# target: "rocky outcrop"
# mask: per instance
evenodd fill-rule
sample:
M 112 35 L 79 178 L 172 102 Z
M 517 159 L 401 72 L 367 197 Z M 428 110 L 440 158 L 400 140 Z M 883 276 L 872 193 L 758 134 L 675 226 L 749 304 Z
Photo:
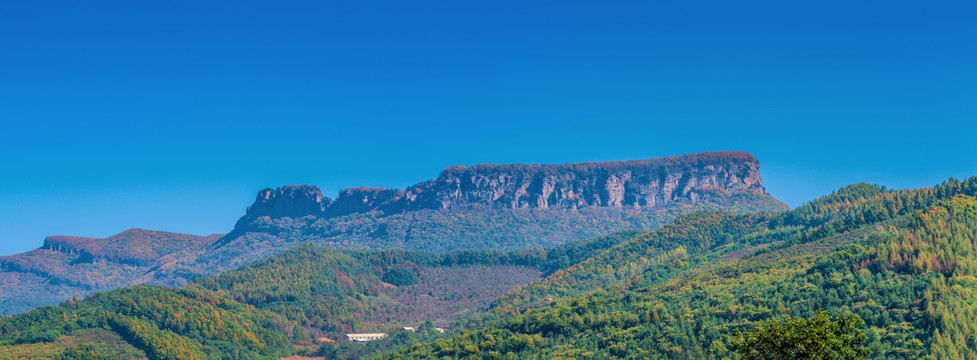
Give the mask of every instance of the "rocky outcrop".
M 386 212 L 395 212 L 404 210 L 409 201 L 406 197 L 408 192 L 401 190 L 377 188 L 367 188 L 362 187 L 341 190 L 336 200 L 327 211 L 327 216 L 339 216 L 357 213 L 362 213 L 377 210 L 382 210 Z
M 323 196 L 319 189 L 310 185 L 295 185 L 262 190 L 238 225 L 263 216 L 274 218 L 307 216 L 330 217 L 375 211 L 387 213 L 426 209 L 444 209 L 456 204 L 480 203 L 505 208 L 577 208 L 593 206 L 608 207 L 660 207 L 677 202 L 695 203 L 703 197 L 718 196 L 743 191 L 764 194 L 758 162 L 752 155 L 742 152 L 710 152 L 705 153 L 646 160 L 577 163 L 557 165 L 483 164 L 470 167 L 458 166 L 447 168 L 435 179 L 409 187 L 405 190 L 372 188 L 354 188 L 342 190 L 335 201 Z
M 267 188 L 259 191 L 256 200 L 247 210 L 247 215 L 254 217 L 264 216 L 277 217 L 300 217 L 308 215 L 322 215 L 332 202 L 329 198 L 323 196 L 321 192 L 317 187 L 309 185 L 289 185 L 275 189 Z
M 696 202 L 699 197 L 711 194 L 727 194 L 740 191 L 764 193 L 757 160 L 751 154 L 739 152 L 714 152 L 657 159 L 613 162 L 597 162 L 556 165 L 478 165 L 468 168 L 459 166 L 446 169 L 436 180 L 413 187 L 407 191 L 416 193 L 416 203 L 424 207 L 445 208 L 457 203 L 489 203 L 511 208 L 546 208 L 550 207 L 575 208 L 590 206 L 618 207 L 625 206 L 661 206 L 678 201 Z
M 245 215 L 238 220 L 232 232 L 227 236 L 236 236 L 253 221 L 261 217 L 280 218 L 284 217 L 297 218 L 307 216 L 325 216 L 325 211 L 332 204 L 332 200 L 323 196 L 321 190 L 311 185 L 288 185 L 276 189 L 266 188 L 259 191 L 255 201 L 247 210 Z

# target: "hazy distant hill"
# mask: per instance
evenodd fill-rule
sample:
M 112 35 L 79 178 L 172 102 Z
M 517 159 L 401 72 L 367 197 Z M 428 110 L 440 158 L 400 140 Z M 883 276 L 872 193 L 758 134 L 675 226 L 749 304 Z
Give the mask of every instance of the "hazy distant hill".
M 307 185 L 288 186 L 260 191 L 254 203 L 229 234 L 204 237 L 134 229 L 103 240 L 52 235 L 39 250 L 0 258 L 0 314 L 12 314 L 79 295 L 142 283 L 180 285 L 195 277 L 215 275 L 307 242 L 338 248 L 401 249 L 435 251 L 462 249 L 505 250 L 552 246 L 627 229 L 653 229 L 689 212 L 719 210 L 743 213 L 787 210 L 787 206 L 764 193 L 757 159 L 743 152 L 713 152 L 657 159 L 553 165 L 483 165 L 449 167 L 436 178 L 402 190 L 357 188 L 343 190 L 335 200 L 325 197 L 316 187 Z
M 61 302 L 75 295 L 82 296 L 89 293 L 147 282 L 168 273 L 173 265 L 197 254 L 207 245 L 219 239 L 222 235 L 199 236 L 140 229 L 132 229 L 104 239 L 63 236 L 48 236 L 41 248 L 21 254 L 0 257 L 0 315 L 27 311 L 37 306 Z

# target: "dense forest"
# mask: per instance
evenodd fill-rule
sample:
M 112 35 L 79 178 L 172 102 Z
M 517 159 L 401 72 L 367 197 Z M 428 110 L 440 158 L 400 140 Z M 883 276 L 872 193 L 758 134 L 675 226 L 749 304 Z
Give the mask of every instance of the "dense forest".
M 466 331 L 451 338 L 415 345 L 388 358 L 480 357 L 489 358 L 733 358 L 728 336 L 768 319 L 787 316 L 812 317 L 820 310 L 840 315 L 855 314 L 864 319 L 865 345 L 873 358 L 977 359 L 977 335 L 973 328 L 977 309 L 972 300 L 977 283 L 974 272 L 977 237 L 977 177 L 961 182 L 953 180 L 931 189 L 892 191 L 862 184 L 849 187 L 792 211 L 766 219 L 767 225 L 754 232 L 735 235 L 729 242 L 673 262 L 686 270 L 664 281 L 659 270 L 651 268 L 585 296 L 556 301 L 476 331 Z M 627 255 L 619 252 L 608 261 L 582 268 L 618 268 Z M 513 294 L 531 294 L 555 281 L 551 277 Z M 738 250 L 728 244 L 760 244 Z M 765 241 L 765 237 L 783 238 L 787 240 Z
M 63 336 L 94 328 L 113 332 L 152 359 L 169 359 L 274 358 L 291 353 L 291 344 L 282 334 L 291 327 L 282 316 L 191 288 L 178 289 L 145 285 L 102 293 L 80 300 L 72 300 L 57 306 L 43 307 L 16 317 L 4 318 L 0 323 L 0 333 L 6 346 L 0 350 L 16 352 L 19 344 L 53 343 Z M 79 351 L 79 347 L 70 347 L 65 350 L 68 356 Z M 90 349 L 97 349 L 93 343 L 78 344 Z M 91 339 L 96 343 L 102 343 L 97 339 Z

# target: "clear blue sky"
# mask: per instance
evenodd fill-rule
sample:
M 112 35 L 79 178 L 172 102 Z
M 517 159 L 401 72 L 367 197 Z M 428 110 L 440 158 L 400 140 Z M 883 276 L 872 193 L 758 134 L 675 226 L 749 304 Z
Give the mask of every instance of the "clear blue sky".
M 18 1 L 0 6 L 0 255 L 39 247 L 44 236 L 58 234 L 103 237 L 134 227 L 200 234 L 227 232 L 261 188 L 300 183 L 316 184 L 332 197 L 344 186 L 402 187 L 434 177 L 447 165 L 484 163 L 554 163 L 648 158 L 715 150 L 747 150 L 759 158 L 764 181 L 770 194 L 795 206 L 847 184 L 862 181 L 902 188 L 929 186 L 948 178 L 977 175 L 977 2 L 823 1 L 688 1 L 664 2 L 472 1 L 211 2 L 78 2 Z

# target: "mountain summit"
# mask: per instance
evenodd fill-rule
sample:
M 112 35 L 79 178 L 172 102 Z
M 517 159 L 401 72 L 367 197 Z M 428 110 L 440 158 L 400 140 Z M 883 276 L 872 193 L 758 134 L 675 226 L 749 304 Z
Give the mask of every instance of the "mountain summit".
M 323 195 L 317 187 L 310 185 L 292 185 L 261 190 L 232 235 L 240 234 L 241 228 L 261 217 L 275 218 L 312 216 L 326 218 L 377 211 L 386 215 L 415 210 L 443 210 L 459 205 L 476 204 L 508 209 L 542 208 L 576 209 L 586 207 L 649 207 L 662 208 L 675 203 L 693 204 L 700 200 L 711 200 L 738 192 L 765 194 L 760 176 L 758 162 L 750 153 L 729 151 L 704 153 L 644 160 L 575 163 L 555 165 L 517 164 L 481 164 L 470 167 L 455 166 L 444 169 L 437 178 L 409 187 L 405 190 L 361 187 L 341 190 L 335 201 Z
M 228 244 L 241 237 L 272 236 L 279 242 L 312 241 L 339 247 L 400 248 L 438 251 L 465 248 L 510 249 L 553 245 L 625 229 L 648 229 L 657 227 L 684 213 L 722 209 L 736 212 L 781 211 L 789 208 L 765 193 L 760 176 L 758 160 L 749 153 L 728 151 L 703 153 L 644 160 L 575 163 L 555 165 L 518 164 L 481 164 L 469 167 L 455 166 L 443 170 L 438 177 L 401 190 L 363 187 L 343 189 L 334 201 L 312 185 L 292 185 L 262 190 L 232 231 L 218 242 L 218 246 Z

